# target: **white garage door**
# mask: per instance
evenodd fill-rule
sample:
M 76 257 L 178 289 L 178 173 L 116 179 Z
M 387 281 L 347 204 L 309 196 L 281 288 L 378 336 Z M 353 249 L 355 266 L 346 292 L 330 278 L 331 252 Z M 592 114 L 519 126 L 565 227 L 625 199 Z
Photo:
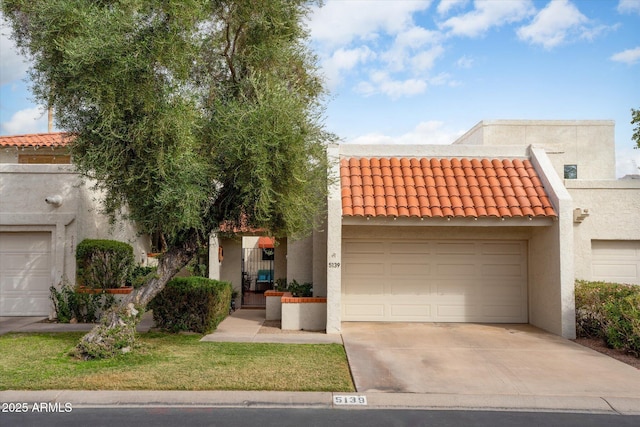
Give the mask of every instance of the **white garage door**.
M 620 283 L 640 284 L 640 241 L 616 241 L 594 240 L 592 243 L 592 270 L 593 280 L 597 280 Z
M 342 320 L 347 321 L 418 321 L 451 322 L 522 323 L 528 322 L 527 297 L 527 264 L 526 241 L 400 241 L 357 239 L 348 239 L 343 242 L 342 299 Z
M 51 302 L 49 298 L 49 288 L 52 284 L 51 251 L 51 233 L 32 232 L 1 232 L 0 237 L 0 316 L 24 316 L 49 315 L 51 308 Z

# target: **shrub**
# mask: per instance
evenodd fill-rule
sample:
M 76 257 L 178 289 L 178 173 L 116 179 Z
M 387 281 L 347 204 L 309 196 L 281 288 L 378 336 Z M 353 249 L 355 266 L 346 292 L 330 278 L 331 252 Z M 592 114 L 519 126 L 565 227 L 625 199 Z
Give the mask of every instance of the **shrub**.
M 623 349 L 639 358 L 640 356 L 640 293 L 628 296 L 616 301 L 611 301 L 605 305 L 605 309 L 607 321 L 605 328 L 605 336 L 608 346 L 618 349 Z
M 204 334 L 212 331 L 228 315 L 232 292 L 232 285 L 227 282 L 221 282 L 205 278 L 192 276 L 188 277 L 174 278 L 165 287 L 150 303 L 149 308 L 153 310 L 154 321 L 158 327 L 174 332 L 185 331 L 191 331 Z
M 276 280 L 275 286 L 275 290 L 279 291 L 290 292 L 293 296 L 298 297 L 313 297 L 313 287 L 312 283 L 306 282 L 302 284 L 298 283 L 295 279 L 287 284 L 286 278 L 281 278 Z
M 576 303 L 576 332 L 578 337 L 595 338 L 603 338 L 609 347 L 625 350 L 640 357 L 640 286 L 595 282 L 577 281 L 575 289 Z
M 77 322 L 84 323 L 93 323 L 98 321 L 103 313 L 115 305 L 115 298 L 112 294 L 100 293 L 92 294 L 79 292 L 67 283 L 61 285 L 59 290 L 53 286 L 50 287 L 50 297 L 53 302 L 58 321 L 62 323 L 70 323 L 74 318 Z
M 137 265 L 133 268 L 131 276 L 130 285 L 135 289 L 142 287 L 146 282 L 154 276 L 157 276 L 157 267 L 153 266 L 143 266 Z
M 287 279 L 285 278 L 279 278 L 275 280 L 275 285 L 274 289 L 277 291 L 286 291 L 287 289 Z
M 100 240 L 84 239 L 77 247 L 76 252 L 77 274 L 77 283 L 82 286 L 86 286 L 92 288 L 118 288 L 126 285 L 130 279 L 134 264 L 133 249 L 131 245 L 122 242 L 110 240 Z
M 312 283 L 305 282 L 307 283 L 299 284 L 295 279 L 287 285 L 287 289 L 293 296 L 298 297 L 309 297 L 313 296 L 313 290 Z

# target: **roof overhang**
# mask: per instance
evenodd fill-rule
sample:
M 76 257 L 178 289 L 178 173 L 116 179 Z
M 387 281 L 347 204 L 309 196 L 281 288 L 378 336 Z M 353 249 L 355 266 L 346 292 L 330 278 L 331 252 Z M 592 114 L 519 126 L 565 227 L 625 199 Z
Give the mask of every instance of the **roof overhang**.
M 353 225 L 382 226 L 411 226 L 428 227 L 432 226 L 449 227 L 547 227 L 553 225 L 558 219 L 549 217 L 545 218 L 458 218 L 454 217 L 448 218 L 415 218 L 397 217 L 393 218 L 389 217 L 362 217 L 342 216 L 342 225 L 353 226 Z

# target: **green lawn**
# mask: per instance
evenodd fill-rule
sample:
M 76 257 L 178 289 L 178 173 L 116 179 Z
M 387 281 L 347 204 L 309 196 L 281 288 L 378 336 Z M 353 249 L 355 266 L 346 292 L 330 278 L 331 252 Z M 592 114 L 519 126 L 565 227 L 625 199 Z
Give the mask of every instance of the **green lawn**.
M 138 340 L 140 345 L 136 351 L 108 360 L 80 361 L 67 356 L 83 333 L 55 333 L 41 334 L 29 333 L 0 335 L 0 390 L 14 389 L 29 390 L 58 389 L 109 390 L 272 390 L 305 391 L 354 391 L 344 348 L 337 344 L 298 345 L 290 344 L 226 343 L 199 342 L 200 335 L 177 335 L 161 333 L 142 334 Z

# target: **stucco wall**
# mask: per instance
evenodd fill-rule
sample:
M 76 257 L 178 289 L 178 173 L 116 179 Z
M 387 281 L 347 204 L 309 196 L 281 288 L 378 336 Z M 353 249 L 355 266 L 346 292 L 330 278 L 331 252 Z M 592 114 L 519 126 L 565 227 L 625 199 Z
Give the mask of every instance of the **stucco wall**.
M 533 254 L 532 262 L 537 266 L 531 272 L 530 301 L 530 323 L 551 332 L 567 338 L 575 338 L 574 254 L 573 247 L 573 202 L 559 176 L 554 174 L 552 163 L 544 149 L 530 147 L 531 161 L 538 173 L 547 194 L 556 211 L 557 219 L 553 226 L 536 232 L 530 243 L 530 249 Z
M 276 240 L 274 259 L 274 280 L 277 280 L 281 278 L 287 278 L 287 253 L 288 243 L 286 238 Z
M 54 165 L 0 164 L 0 230 L 9 232 L 30 231 L 52 231 L 52 248 L 54 252 L 53 281 L 55 285 L 65 278 L 71 282 L 75 283 L 75 250 L 78 242 L 86 238 L 114 239 L 132 244 L 137 263 L 145 262 L 149 244 L 148 239 L 137 234 L 132 224 L 125 221 L 116 222 L 113 226 L 109 224 L 108 218 L 100 213 L 100 195 L 83 184 L 71 165 Z M 59 206 L 46 203 L 45 199 L 51 196 L 60 196 L 63 203 Z
M 616 181 L 566 181 L 565 184 L 574 201 L 574 208 L 588 209 L 588 216 L 580 223 L 573 223 L 574 235 L 575 269 L 576 278 L 587 280 L 592 280 L 592 273 L 591 264 L 592 260 L 591 245 L 591 240 L 640 240 L 640 182 L 636 180 L 620 180 Z
M 222 263 L 220 263 L 220 280 L 228 282 L 232 284 L 234 290 L 241 296 L 242 292 L 241 273 L 241 261 L 242 241 L 240 237 L 236 238 L 220 238 L 219 243 L 223 249 L 224 257 Z M 237 305 L 239 308 L 239 303 L 237 300 Z
M 576 164 L 578 168 L 578 179 L 615 179 L 615 155 L 614 122 L 609 120 L 589 120 L 577 121 L 555 120 L 498 120 L 496 121 L 482 121 L 456 141 L 454 145 L 514 146 L 513 145 L 533 146 L 544 149 L 551 160 L 554 168 L 559 177 L 564 177 L 564 164 Z
M 297 330 L 320 331 L 325 330 L 327 311 L 326 302 L 319 303 L 282 303 L 281 308 L 281 326 L 282 330 Z
M 314 230 L 313 235 L 313 295 L 319 297 L 327 297 L 327 234 L 324 227 L 320 230 Z
M 288 239 L 287 250 L 287 273 L 286 277 L 289 282 L 295 280 L 300 283 L 313 283 L 313 239 L 311 236 L 300 240 L 296 240 Z

